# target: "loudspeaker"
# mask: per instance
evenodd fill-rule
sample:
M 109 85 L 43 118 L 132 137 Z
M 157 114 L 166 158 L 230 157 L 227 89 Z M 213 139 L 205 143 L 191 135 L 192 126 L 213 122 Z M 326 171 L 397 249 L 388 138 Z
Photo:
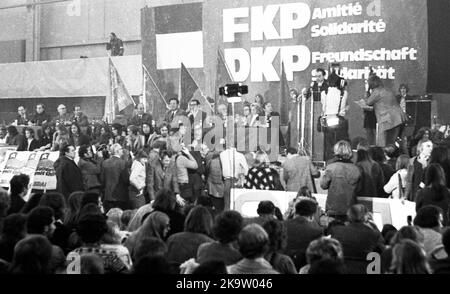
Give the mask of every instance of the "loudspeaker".
M 408 121 L 408 125 L 407 128 L 414 128 L 414 131 L 416 131 L 422 127 L 431 127 L 432 117 L 431 113 L 432 109 L 432 100 L 424 100 L 416 99 L 414 100 L 406 100 L 406 112 L 410 118 Z

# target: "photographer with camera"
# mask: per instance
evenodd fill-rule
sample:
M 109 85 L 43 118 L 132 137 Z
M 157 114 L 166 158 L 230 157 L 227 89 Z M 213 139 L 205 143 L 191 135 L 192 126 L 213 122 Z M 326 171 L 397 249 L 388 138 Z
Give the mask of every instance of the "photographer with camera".
M 182 142 L 177 150 L 173 150 L 178 153 L 175 160 L 176 163 L 177 177 L 180 192 L 180 196 L 185 200 L 190 203 L 194 203 L 197 195 L 196 195 L 193 183 L 189 181 L 189 170 L 195 170 L 199 168 L 197 160 L 193 156 L 189 151 Z
M 78 152 L 79 156 L 78 166 L 80 169 L 82 174 L 83 184 L 86 191 L 90 191 L 94 190 L 100 193 L 101 191 L 100 175 L 101 171 L 101 163 L 103 160 L 103 151 L 98 150 L 95 156 L 91 146 L 87 145 L 81 145 Z

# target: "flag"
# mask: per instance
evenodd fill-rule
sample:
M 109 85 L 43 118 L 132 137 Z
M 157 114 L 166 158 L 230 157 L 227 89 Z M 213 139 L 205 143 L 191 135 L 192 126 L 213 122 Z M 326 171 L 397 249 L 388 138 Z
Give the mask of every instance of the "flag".
M 115 118 L 115 111 L 113 98 L 112 87 L 111 64 L 111 60 L 109 60 L 108 73 L 107 75 L 108 79 L 108 89 L 105 101 L 104 118 L 102 119 L 108 123 L 108 124 L 112 124 Z
M 218 53 L 217 64 L 216 72 L 215 93 L 215 105 L 216 111 L 219 104 L 223 104 L 228 105 L 226 98 L 219 95 L 219 88 L 225 86 L 225 85 L 233 83 L 233 80 L 226 64 L 222 53 L 220 49 L 218 49 Z
M 290 94 L 290 90 L 286 76 L 284 64 L 284 62 L 282 62 L 282 70 L 280 82 L 280 124 L 285 126 L 286 125 L 290 122 L 289 113 Z
M 130 95 L 113 62 L 111 58 L 109 58 L 109 68 L 110 84 L 112 100 L 114 104 L 114 109 L 117 109 L 119 112 L 131 105 L 135 105 L 134 101 Z
M 168 104 L 156 83 L 154 78 L 150 74 L 145 65 L 142 65 L 143 69 L 144 83 L 145 87 L 144 94 L 144 99 L 145 103 L 149 106 L 148 111 L 152 114 L 154 118 L 158 118 L 163 121 L 165 113 L 168 108 Z
M 155 7 L 154 11 L 155 29 L 157 69 L 161 70 L 166 69 L 178 69 L 181 62 L 184 63 L 187 68 L 203 68 L 203 41 L 202 22 L 203 18 L 202 11 L 202 3 L 189 3 L 185 4 Z
M 187 109 L 189 102 L 193 99 L 197 99 L 200 103 L 201 107 L 204 112 L 211 113 L 213 110 L 211 105 L 203 94 L 201 90 L 183 63 L 181 63 L 180 75 L 179 94 L 180 108 L 184 110 Z

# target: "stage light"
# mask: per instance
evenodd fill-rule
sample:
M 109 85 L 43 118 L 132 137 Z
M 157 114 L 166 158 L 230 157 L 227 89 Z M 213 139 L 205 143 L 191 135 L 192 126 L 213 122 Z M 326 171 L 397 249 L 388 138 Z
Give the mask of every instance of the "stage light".
M 219 95 L 229 97 L 241 97 L 246 94 L 248 94 L 248 86 L 240 84 L 228 84 L 224 87 L 220 87 L 219 90 Z
M 336 116 L 332 116 L 334 117 L 330 117 L 326 118 L 328 127 L 333 127 L 339 125 L 339 118 Z

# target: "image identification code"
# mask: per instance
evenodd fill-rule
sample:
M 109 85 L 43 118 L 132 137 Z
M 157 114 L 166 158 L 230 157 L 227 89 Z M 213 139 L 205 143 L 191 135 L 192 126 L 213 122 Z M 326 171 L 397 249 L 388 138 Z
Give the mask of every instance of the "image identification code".
M 272 279 L 221 279 L 220 282 L 220 288 L 223 289 L 256 289 L 260 288 L 265 289 L 271 289 L 273 285 L 272 284 Z

